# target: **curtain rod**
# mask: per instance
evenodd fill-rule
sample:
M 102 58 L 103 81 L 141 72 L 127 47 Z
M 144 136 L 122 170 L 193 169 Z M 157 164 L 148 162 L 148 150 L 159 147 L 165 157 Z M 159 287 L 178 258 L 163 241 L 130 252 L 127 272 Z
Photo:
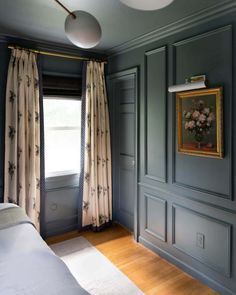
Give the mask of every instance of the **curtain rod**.
M 106 65 L 107 61 L 105 60 L 101 60 L 96 58 L 92 58 L 80 56 L 73 55 L 60 53 L 58 52 L 52 52 L 40 50 L 34 49 L 24 48 L 20 46 L 14 45 L 10 45 L 9 44 L 8 49 L 21 49 L 26 50 L 31 52 L 40 54 L 45 55 L 59 57 L 71 59 L 77 60 L 90 61 L 92 60 L 100 62 L 104 62 Z

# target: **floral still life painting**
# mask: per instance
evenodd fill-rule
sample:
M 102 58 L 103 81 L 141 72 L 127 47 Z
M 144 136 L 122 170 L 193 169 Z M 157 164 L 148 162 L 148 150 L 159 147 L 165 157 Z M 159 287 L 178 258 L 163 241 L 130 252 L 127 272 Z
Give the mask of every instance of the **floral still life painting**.
M 178 152 L 186 154 L 209 157 L 223 158 L 223 143 L 222 132 L 223 127 L 222 92 L 222 88 L 211 88 L 213 89 L 208 89 L 193 91 L 181 92 L 176 95 L 177 122 L 178 144 Z

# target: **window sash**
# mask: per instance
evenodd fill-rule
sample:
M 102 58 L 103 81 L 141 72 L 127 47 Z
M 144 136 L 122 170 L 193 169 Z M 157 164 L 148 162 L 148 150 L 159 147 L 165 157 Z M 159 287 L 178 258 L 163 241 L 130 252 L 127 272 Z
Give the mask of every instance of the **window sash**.
M 61 167 L 62 169 L 58 169 L 58 165 L 55 165 L 55 171 L 51 170 L 53 169 L 46 171 L 45 169 L 45 174 L 46 178 L 57 177 L 79 174 L 80 174 L 80 156 L 78 160 L 78 157 L 75 157 L 78 161 L 78 169 L 73 169 L 72 164 L 71 167 L 72 169 L 63 170 L 63 166 Z M 52 121 L 52 125 L 46 126 L 44 131 L 45 133 L 45 139 L 48 133 L 53 133 L 57 134 L 57 132 L 62 131 L 73 131 L 77 131 L 79 132 L 79 136 L 78 140 L 81 144 L 81 127 L 76 121 L 76 125 L 68 126 L 64 126 L 64 125 L 60 126 L 60 122 L 59 121 L 59 126 L 53 126 L 53 122 Z M 66 100 L 70 101 L 75 100 L 81 101 L 78 97 L 74 97 L 56 96 L 48 97 L 50 96 L 44 96 L 44 101 L 53 100 L 61 100 L 65 101 Z M 47 158 L 47 156 L 51 156 L 47 152 L 47 142 L 45 141 L 45 158 Z M 66 157 L 67 151 L 64 152 L 66 153 L 63 153 L 62 157 Z M 49 162 L 50 167 L 48 166 L 49 169 L 54 166 Z M 81 117 L 81 114 L 82 110 L 80 108 L 80 113 L 77 114 Z M 49 152 L 50 154 L 50 150 L 51 146 L 49 146 Z M 78 150 L 78 154 L 77 155 L 82 151 Z M 45 162 L 45 167 L 47 167 L 47 165 Z M 49 145 L 52 143 L 48 143 Z M 69 142 L 68 145 L 69 147 Z

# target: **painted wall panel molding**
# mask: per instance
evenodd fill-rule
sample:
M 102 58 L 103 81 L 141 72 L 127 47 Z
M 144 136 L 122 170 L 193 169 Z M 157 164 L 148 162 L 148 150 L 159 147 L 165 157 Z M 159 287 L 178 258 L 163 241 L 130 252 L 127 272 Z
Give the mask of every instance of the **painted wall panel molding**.
M 168 241 L 167 240 L 167 201 L 163 199 L 145 192 L 144 196 L 145 200 L 145 232 L 146 232 L 159 239 L 164 242 Z
M 221 220 L 200 213 L 186 207 L 181 206 L 177 204 L 172 204 L 172 243 L 174 247 L 202 263 L 226 277 L 231 277 L 231 224 L 225 222 Z
M 219 197 L 231 200 L 233 199 L 233 175 L 232 168 L 233 164 L 232 157 L 232 139 L 233 137 L 231 124 L 232 120 L 232 74 L 233 70 L 232 53 L 232 25 L 228 25 L 199 35 L 182 40 L 173 44 L 175 55 L 174 53 L 175 82 L 180 83 L 188 74 L 203 70 L 207 76 L 208 82 L 208 87 L 223 86 L 224 122 L 223 129 L 224 134 L 225 156 L 222 160 L 205 158 L 205 159 L 198 157 L 178 154 L 176 150 L 176 110 L 174 106 L 173 110 L 173 118 L 175 118 L 172 123 L 174 135 L 172 162 L 172 183 L 177 187 L 207 194 L 213 197 Z M 190 167 L 194 167 L 194 170 L 191 170 L 191 180 L 188 172 Z M 206 183 L 206 173 L 211 180 Z M 201 54 L 197 56 L 198 50 Z M 203 166 L 207 169 L 202 170 Z M 195 57 L 198 62 L 195 62 Z
M 167 183 L 167 154 L 166 150 L 167 142 L 166 117 L 167 105 L 167 48 L 165 45 L 164 47 L 158 48 L 145 52 L 145 111 L 144 158 L 144 177 L 151 180 L 164 183 Z

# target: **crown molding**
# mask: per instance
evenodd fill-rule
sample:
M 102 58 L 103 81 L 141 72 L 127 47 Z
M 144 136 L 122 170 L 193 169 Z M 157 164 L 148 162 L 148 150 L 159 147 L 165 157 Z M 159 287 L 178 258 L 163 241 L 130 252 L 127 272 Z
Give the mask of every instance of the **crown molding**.
M 83 56 L 98 57 L 105 58 L 108 56 L 103 52 L 99 51 L 99 52 L 96 51 L 82 50 L 73 46 L 68 45 L 49 41 L 45 41 L 37 39 L 33 39 L 22 37 L 12 34 L 6 34 L 0 33 L 0 43 L 6 43 L 19 46 L 32 48 L 35 49 L 46 51 L 58 52 L 67 54 L 71 54 Z
M 126 42 L 122 44 L 109 49 L 107 52 L 110 57 L 124 53 L 140 47 L 161 39 L 170 35 L 180 32 L 184 30 L 190 29 L 195 26 L 215 19 L 228 13 L 233 13 L 236 9 L 236 1 L 232 0 L 226 0 L 221 3 L 207 8 L 203 9 L 198 12 L 183 18 L 177 21 L 165 26 L 150 32 L 134 39 Z

